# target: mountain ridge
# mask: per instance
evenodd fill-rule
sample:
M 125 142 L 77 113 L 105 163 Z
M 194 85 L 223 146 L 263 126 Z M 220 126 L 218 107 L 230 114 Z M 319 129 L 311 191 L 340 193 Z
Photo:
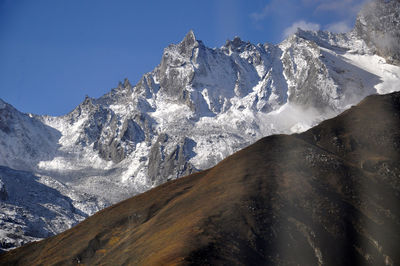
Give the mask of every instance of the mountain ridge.
M 398 1 L 390 2 L 390 8 L 386 8 L 385 1 L 376 0 L 376 12 L 386 15 L 381 22 L 370 16 L 365 16 L 363 25 L 346 34 L 301 30 L 278 45 L 266 44 L 253 44 L 235 38 L 219 48 L 209 48 L 196 38 L 193 32 L 189 32 L 181 42 L 165 48 L 160 64 L 152 71 L 144 75 L 135 86 L 126 80 L 106 94 L 96 99 L 88 97 L 70 113 L 57 117 L 23 114 L 0 101 L 0 164 L 18 171 L 28 171 L 41 178 L 53 181 L 48 184 L 60 184 L 82 194 L 89 204 L 84 207 L 82 198 L 72 195 L 72 204 L 87 215 L 91 215 L 102 208 L 176 178 L 213 166 L 227 156 L 265 136 L 273 134 L 301 132 L 345 110 L 369 94 L 397 91 L 400 80 L 400 67 L 386 62 L 379 54 L 387 57 L 393 49 L 386 49 L 384 54 L 372 41 L 374 29 L 384 26 L 396 37 L 398 32 L 396 13 L 399 9 Z
M 166 264 L 189 265 L 193 264 L 286 265 L 295 263 L 299 265 L 321 264 L 332 265 L 396 265 L 400 260 L 398 252 L 400 221 L 400 165 L 400 92 L 385 95 L 368 97 L 357 106 L 303 133 L 291 135 L 274 135 L 266 137 L 226 158 L 213 168 L 165 183 L 153 189 L 100 211 L 75 227 L 61 234 L 0 255 L 0 263 L 27 264 L 96 264 L 138 264 L 153 265 Z

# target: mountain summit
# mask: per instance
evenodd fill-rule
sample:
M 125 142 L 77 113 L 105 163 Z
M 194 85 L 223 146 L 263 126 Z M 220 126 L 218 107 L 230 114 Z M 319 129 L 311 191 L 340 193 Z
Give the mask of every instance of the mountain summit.
M 237 37 L 218 48 L 209 48 L 190 31 L 180 43 L 170 45 L 164 49 L 160 64 L 133 85 L 127 79 L 98 99 L 86 97 L 83 102 L 68 114 L 58 117 L 23 114 L 8 104 L 0 102 L 0 166 L 0 179 L 4 184 L 1 189 L 8 199 L 1 202 L 0 222 L 8 225 L 0 228 L 0 241 L 3 249 L 20 245 L 26 236 L 37 238 L 63 231 L 66 227 L 58 223 L 51 228 L 49 220 L 63 220 L 72 217 L 68 225 L 105 207 L 174 179 L 214 166 L 226 157 L 264 137 L 272 134 L 301 132 L 347 109 L 368 95 L 376 93 L 389 93 L 399 89 L 400 67 L 396 64 L 396 49 L 379 46 L 374 36 L 384 28 L 385 36 L 399 36 L 398 19 L 399 1 L 377 1 L 374 8 L 366 7 L 359 16 L 354 30 L 346 34 L 334 34 L 329 32 L 300 30 L 278 45 L 246 43 Z M 70 213 L 57 212 L 59 206 L 48 202 L 41 186 L 19 186 L 8 176 L 28 176 L 46 187 L 59 192 L 58 196 L 72 205 Z M 39 216 L 17 200 L 20 196 L 11 194 L 39 195 L 41 206 L 55 215 L 43 218 L 46 222 L 38 222 Z M 376 20 L 374 14 L 383 14 L 384 18 Z

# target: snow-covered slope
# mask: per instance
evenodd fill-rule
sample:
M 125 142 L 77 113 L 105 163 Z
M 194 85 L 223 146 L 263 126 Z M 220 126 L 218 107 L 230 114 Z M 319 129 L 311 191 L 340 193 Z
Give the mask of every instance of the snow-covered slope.
M 11 106 L 0 99 L 0 142 L 1 146 L 0 153 L 0 165 L 3 165 L 22 170 L 31 170 L 35 168 L 40 161 L 51 159 L 58 148 L 58 139 L 61 135 L 59 132 L 52 128 L 45 125 L 36 116 L 21 113 Z
M 106 204 L 98 205 L 98 200 L 89 195 L 79 193 L 50 177 L 46 176 L 34 175 L 28 172 L 14 170 L 0 165 L 0 243 L 2 251 L 25 243 L 47 237 L 64 231 L 85 218 L 95 210 L 104 207 Z
M 290 133 L 303 131 L 323 120 L 339 113 L 371 93 L 386 93 L 400 89 L 400 67 L 378 55 L 377 48 L 365 37 L 369 31 L 356 29 L 346 34 L 335 34 L 327 32 L 299 31 L 278 45 L 266 44 L 252 44 L 237 37 L 219 48 L 209 49 L 190 31 L 181 43 L 168 46 L 164 51 L 160 64 L 133 86 L 126 80 L 107 94 L 97 99 L 87 98 L 69 114 L 59 117 L 37 116 L 20 113 L 8 104 L 0 101 L 0 164 L 16 170 L 31 171 L 33 175 L 24 172 L 28 178 L 40 178 L 35 181 L 55 189 L 59 198 L 67 197 L 74 208 L 83 212 L 77 216 L 69 215 L 61 217 L 73 217 L 67 226 L 105 206 L 149 189 L 164 182 L 214 165 L 225 157 L 267 135 L 279 133 Z M 377 1 L 387 13 L 400 11 L 399 4 L 388 3 L 393 9 L 387 9 L 384 2 Z M 366 25 L 380 22 L 360 14 L 358 21 Z M 19 207 L 20 202 L 4 200 L 1 205 Z M 56 233 L 67 227 L 56 225 L 57 230 L 45 230 L 50 233 Z M 399 36 L 399 28 L 392 27 L 393 36 Z M 45 183 L 43 177 L 59 185 L 53 186 Z M 43 214 L 44 220 L 53 221 Z M 11 223 L 20 221 L 16 217 Z M 44 235 L 33 235 L 37 238 Z

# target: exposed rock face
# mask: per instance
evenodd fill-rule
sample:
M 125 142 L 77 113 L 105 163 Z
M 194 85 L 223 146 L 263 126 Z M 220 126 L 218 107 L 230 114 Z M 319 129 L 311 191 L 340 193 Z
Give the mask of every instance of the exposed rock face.
M 287 41 L 288 48 L 283 52 L 282 59 L 284 67 L 284 76 L 290 81 L 288 91 L 289 101 L 304 106 L 313 106 L 321 110 L 325 108 L 337 108 L 335 101 L 341 97 L 340 87 L 337 86 L 329 72 L 328 67 L 322 59 L 321 54 L 322 52 L 320 48 L 314 41 L 301 38 L 295 35 L 291 39 Z M 296 55 L 295 59 L 293 61 L 293 55 Z
M 99 212 L 73 228 L 57 236 L 33 243 L 0 255 L 0 264 L 23 265 L 36 264 L 63 264 L 158 265 L 162 264 L 175 265 L 396 265 L 400 264 L 400 182 L 400 92 L 382 96 L 370 96 L 359 104 L 335 118 L 326 121 L 302 134 L 269 136 L 227 158 L 213 168 L 165 184 Z M 164 134 L 158 141 L 160 147 L 168 142 L 168 137 Z
M 390 64 L 376 54 L 379 50 L 370 37 L 384 29 L 385 34 L 397 35 L 398 1 L 376 1 L 374 10 L 379 16 L 370 15 L 366 10 L 360 16 L 355 29 L 351 33 L 340 34 L 318 31 L 299 31 L 278 45 L 267 44 L 253 44 L 236 37 L 218 48 L 210 48 L 197 39 L 191 30 L 180 43 L 171 45 L 164 49 L 160 65 L 142 77 L 135 86 L 126 79 L 108 93 L 97 99 L 88 97 L 70 113 L 61 117 L 39 116 L 19 113 L 16 109 L 0 100 L 0 164 L 18 170 L 25 170 L 39 176 L 47 176 L 71 189 L 88 196 L 86 214 L 92 214 L 105 205 L 91 203 L 98 201 L 110 204 L 145 191 L 170 179 L 174 179 L 196 171 L 212 167 L 229 155 L 253 143 L 262 137 L 274 134 L 301 132 L 347 109 L 368 95 L 376 93 L 383 94 L 398 90 L 400 79 L 400 67 Z M 387 49 L 383 56 L 396 58 L 396 49 Z M 385 166 L 366 165 L 384 172 Z M 72 201 L 74 206 L 85 204 L 85 200 Z
M 135 113 L 131 116 L 128 115 L 122 119 L 110 109 L 102 105 L 106 102 L 110 103 L 108 99 L 103 99 L 95 100 L 87 97 L 81 105 L 79 105 L 76 109 L 66 116 L 66 120 L 71 124 L 78 123 L 83 120 L 84 121 L 83 130 L 78 136 L 76 144 L 84 146 L 93 146 L 94 150 L 98 151 L 99 156 L 104 159 L 116 163 L 120 162 L 135 150 L 136 144 L 144 141 L 152 136 L 152 128 L 149 121 L 150 119 L 147 115 L 139 113 Z M 130 90 L 131 88 L 129 81 L 125 80 L 124 85 L 119 85 L 121 90 Z
M 201 45 L 195 38 L 194 33 L 190 31 L 183 40 L 182 42 L 177 45 L 171 45 L 164 51 L 159 69 L 158 70 L 158 74 L 160 82 L 161 91 L 174 100 L 177 100 L 184 103 L 190 101 L 189 97 L 189 93 L 186 88 L 193 79 L 194 71 L 191 61 L 193 54 L 193 50 Z
M 186 138 L 181 139 L 176 146 L 176 141 L 170 140 L 168 134 L 161 134 L 151 149 L 149 155 L 148 176 L 155 185 L 161 184 L 168 180 L 175 179 L 180 176 L 184 176 L 196 171 L 196 168 L 188 162 L 194 155 L 193 149 L 196 143 L 192 139 Z
M 357 19 L 354 31 L 371 46 L 376 49 L 376 53 L 386 58 L 390 62 L 394 64 L 400 65 L 400 0 L 375 0 L 377 1 L 372 1 L 365 6 L 360 13 Z
M 102 133 L 99 138 L 94 144 L 94 149 L 98 149 L 100 157 L 106 160 L 111 160 L 116 163 L 121 161 L 126 158 L 129 153 L 134 152 L 136 145 L 146 139 L 145 133 L 139 125 L 132 119 L 126 119 L 123 123 L 120 131 L 117 130 L 119 121 L 117 121 L 115 115 L 111 120 L 109 125 L 103 129 Z

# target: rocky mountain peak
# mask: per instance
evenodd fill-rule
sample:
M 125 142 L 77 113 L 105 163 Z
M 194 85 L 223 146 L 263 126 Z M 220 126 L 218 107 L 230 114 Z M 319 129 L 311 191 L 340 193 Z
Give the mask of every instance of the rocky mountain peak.
M 201 42 L 196 40 L 195 35 L 191 29 L 180 43 L 169 45 L 164 51 L 161 62 L 155 71 L 156 76 L 163 93 L 172 99 L 182 102 L 188 102 L 188 94 L 185 88 L 192 80 L 194 73 L 192 62 L 193 58 L 195 55 L 195 51 L 199 46 L 203 46 Z
M 186 35 L 184 38 L 176 47 L 179 54 L 187 58 L 189 58 L 192 56 L 192 52 L 194 48 L 196 48 L 199 44 L 199 42 L 197 41 L 194 33 L 193 30 L 190 30 Z
M 123 87 L 128 89 L 132 89 L 132 85 L 131 84 L 127 78 L 124 79 Z
M 227 41 L 225 45 L 226 46 L 230 46 L 234 48 L 236 48 L 246 43 L 247 42 L 242 41 L 240 37 L 236 36 L 235 36 L 233 40 L 227 40 Z
M 236 36 L 232 39 L 234 40 L 227 40 L 224 46 L 222 49 L 226 48 L 232 52 L 242 52 L 247 47 L 251 45 L 249 42 L 247 42 L 243 41 L 240 37 Z
M 243 44 L 244 43 L 239 36 L 235 36 L 231 43 L 235 46 L 239 46 Z
M 359 14 L 356 21 L 354 32 L 365 41 L 368 45 L 373 47 L 378 55 L 385 57 L 388 62 L 399 65 L 400 63 L 400 0 L 376 0 L 370 2 L 365 5 Z
M 193 54 L 193 50 L 200 45 L 201 41 L 197 41 L 195 36 L 192 30 L 190 30 L 179 44 L 172 44 L 165 48 L 163 54 L 161 62 L 160 67 L 162 71 L 169 67 L 175 67 L 180 66 L 190 60 Z
M 77 121 L 82 115 L 86 116 L 92 112 L 96 107 L 94 103 L 95 99 L 92 98 L 87 95 L 86 95 L 84 99 L 76 108 L 66 115 L 64 116 L 67 117 L 69 121 L 70 119 L 70 123 L 73 123 Z
M 181 44 L 187 46 L 193 46 L 196 42 L 196 38 L 194 33 L 193 30 L 190 30 L 186 35 L 182 41 Z
M 91 98 L 87 95 L 85 95 L 85 98 L 82 104 L 85 105 L 93 104 L 92 103 L 92 98 Z

